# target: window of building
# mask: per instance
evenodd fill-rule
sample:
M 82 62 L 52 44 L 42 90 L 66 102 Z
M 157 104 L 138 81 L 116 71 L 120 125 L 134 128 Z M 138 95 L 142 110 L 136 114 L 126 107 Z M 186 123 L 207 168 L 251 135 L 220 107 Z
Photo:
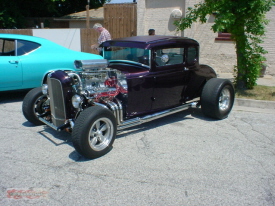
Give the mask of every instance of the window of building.
M 218 33 L 218 37 L 215 38 L 216 41 L 232 41 L 231 37 L 231 33 L 229 33 L 226 29 Z

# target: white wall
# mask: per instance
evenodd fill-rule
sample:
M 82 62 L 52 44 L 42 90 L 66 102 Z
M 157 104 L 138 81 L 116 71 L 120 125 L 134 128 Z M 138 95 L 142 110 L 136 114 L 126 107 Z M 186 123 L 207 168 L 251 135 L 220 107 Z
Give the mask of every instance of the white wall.
M 211 26 L 213 25 L 214 16 L 210 15 L 208 18 L 208 22 L 204 24 L 197 23 L 193 23 L 192 28 L 184 30 L 184 36 L 197 40 L 200 44 L 200 64 L 206 64 L 214 68 L 217 73 L 233 73 L 234 67 L 237 63 L 236 62 L 236 57 L 235 46 L 234 42 L 230 41 L 215 41 L 215 38 L 219 35 L 211 30 Z
M 266 18 L 270 20 L 269 24 L 266 27 L 266 37 L 262 40 L 264 40 L 264 43 L 261 45 L 265 48 L 264 49 L 268 51 L 268 52 L 265 56 L 267 59 L 267 74 L 275 75 L 275 7 L 273 7 L 273 9 L 267 13 Z
M 33 29 L 33 36 L 41 37 L 52 41 L 65 47 L 76 51 L 81 51 L 81 46 L 80 29 Z
M 208 17 L 208 22 L 205 24 L 193 23 L 192 28 L 184 31 L 185 36 L 198 40 L 201 46 L 201 57 L 200 61 L 207 64 L 213 66 L 215 70 L 219 73 L 232 73 L 234 68 L 236 64 L 235 44 L 231 42 L 221 41 L 216 41 L 214 40 L 217 34 L 212 31 L 211 27 L 213 24 L 214 17 L 212 15 Z M 266 74 L 275 75 L 275 13 L 275 6 L 271 11 L 267 13 L 266 17 L 270 20 L 269 24 L 266 27 L 266 36 L 262 45 L 267 52 L 269 53 L 265 55 L 267 59 L 267 70 Z M 199 3 L 195 0 L 189 0 L 186 4 L 186 8 L 191 6 L 195 3 Z
M 157 35 L 173 35 L 182 36 L 181 32 L 176 32 L 176 28 L 173 24 L 174 20 L 171 16 L 172 11 L 175 9 L 180 9 L 183 13 L 184 11 L 184 1 L 182 0 L 138 0 L 137 3 L 137 35 L 148 35 L 148 30 L 151 29 L 155 29 Z

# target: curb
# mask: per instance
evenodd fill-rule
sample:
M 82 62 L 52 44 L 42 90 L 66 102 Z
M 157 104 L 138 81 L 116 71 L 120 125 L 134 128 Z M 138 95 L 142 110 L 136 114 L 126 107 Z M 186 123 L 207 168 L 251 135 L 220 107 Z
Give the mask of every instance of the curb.
M 250 107 L 265 109 L 275 109 L 275 101 L 266 101 L 260 100 L 246 99 L 236 98 L 234 104 L 235 105 L 237 106 Z
M 257 100 L 251 99 L 235 98 L 235 100 L 234 105 L 236 106 L 252 108 L 264 109 L 275 110 L 275 101 Z M 257 85 L 274 86 L 275 86 L 275 77 L 270 75 L 264 75 L 264 77 L 262 77 L 258 78 L 257 83 Z M 232 73 L 219 73 L 218 76 L 218 78 L 228 79 L 232 81 L 234 81 L 234 78 Z

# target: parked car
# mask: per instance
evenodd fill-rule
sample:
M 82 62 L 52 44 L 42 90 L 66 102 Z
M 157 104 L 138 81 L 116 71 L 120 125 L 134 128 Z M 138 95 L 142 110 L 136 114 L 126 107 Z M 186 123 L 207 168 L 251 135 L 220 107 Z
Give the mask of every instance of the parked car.
M 201 107 L 203 114 L 209 117 L 217 119 L 223 119 L 227 117 L 232 108 L 234 100 L 234 89 L 232 83 L 225 79 L 218 79 L 214 70 L 209 66 L 199 63 L 199 43 L 193 39 L 170 36 L 137 36 L 107 41 L 103 43 L 105 60 L 76 60 L 74 65 L 82 71 L 64 71 L 60 70 L 51 72 L 44 81 L 42 87 L 33 89 L 25 96 L 22 107 L 23 113 L 27 120 L 36 125 L 45 124 L 58 131 L 65 129 L 72 132 L 72 141 L 76 151 L 87 158 L 96 158 L 106 154 L 112 147 L 117 131 L 168 115 L 194 107 Z
M 85 60 L 86 59 L 102 59 L 102 57 L 97 55 L 74 51 L 66 48 L 51 41 L 41 38 L 27 35 L 7 34 L 0 34 L 0 70 L 1 74 L 0 83 L 0 91 L 27 89 L 41 86 L 41 81 L 48 72 L 59 69 L 66 70 L 76 70 L 73 63 L 75 59 Z

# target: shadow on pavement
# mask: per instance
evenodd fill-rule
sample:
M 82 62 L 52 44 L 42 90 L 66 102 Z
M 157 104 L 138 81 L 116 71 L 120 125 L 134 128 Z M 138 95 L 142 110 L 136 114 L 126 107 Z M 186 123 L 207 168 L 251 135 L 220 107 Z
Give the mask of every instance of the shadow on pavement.
M 204 116 L 199 108 L 194 109 L 190 109 L 163 117 L 149 122 L 145 123 L 132 127 L 119 131 L 118 131 L 116 139 L 121 138 L 142 132 L 160 127 L 166 125 L 172 124 L 181 121 L 186 120 L 199 119 L 207 121 L 218 121 Z M 54 146 L 58 146 L 62 145 L 67 144 L 73 148 L 71 133 L 64 131 L 59 132 L 45 125 L 44 124 L 43 129 L 41 129 L 38 133 L 53 144 Z M 75 151 L 69 154 L 69 158 L 76 162 L 80 162 L 91 161 L 91 160 L 85 158 Z M 27 121 L 21 124 L 26 127 L 36 127 Z M 110 147 L 110 151 L 112 150 Z M 96 159 L 91 159 L 94 160 Z
M 128 128 L 118 132 L 116 139 L 117 138 L 121 138 L 134 134 L 152 129 L 166 125 L 174 123 L 185 120 L 191 120 L 195 118 L 207 121 L 220 121 L 211 118 L 205 117 L 202 113 L 200 108 L 196 108 L 194 109 L 190 109 L 180 112 L 163 117 L 143 124 Z M 187 115 L 191 115 L 191 117 L 189 116 Z
M 0 104 L 4 103 L 8 103 L 17 102 L 23 101 L 23 100 L 25 96 L 28 92 L 30 90 L 22 90 L 18 91 L 4 91 L 0 92 Z

